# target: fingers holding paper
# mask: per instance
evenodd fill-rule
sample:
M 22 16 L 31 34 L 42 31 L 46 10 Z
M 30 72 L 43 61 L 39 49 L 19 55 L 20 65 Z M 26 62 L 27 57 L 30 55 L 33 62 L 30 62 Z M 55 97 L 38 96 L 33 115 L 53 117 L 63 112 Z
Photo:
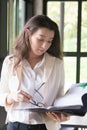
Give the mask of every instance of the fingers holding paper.
M 26 92 L 22 90 L 18 90 L 17 92 L 13 92 L 9 94 L 8 93 L 7 100 L 7 104 L 12 104 L 14 102 L 27 102 L 33 97 L 27 93 Z
M 57 113 L 57 114 L 53 112 L 47 112 L 46 115 L 50 118 L 57 122 L 62 122 L 70 119 L 70 116 L 67 115 L 62 113 Z
M 61 113 L 60 116 L 60 122 L 66 121 L 70 119 L 70 116 L 66 114 Z
M 61 122 L 60 121 L 60 117 L 59 119 L 58 115 L 53 112 L 46 112 L 46 114 L 47 116 L 55 121 Z

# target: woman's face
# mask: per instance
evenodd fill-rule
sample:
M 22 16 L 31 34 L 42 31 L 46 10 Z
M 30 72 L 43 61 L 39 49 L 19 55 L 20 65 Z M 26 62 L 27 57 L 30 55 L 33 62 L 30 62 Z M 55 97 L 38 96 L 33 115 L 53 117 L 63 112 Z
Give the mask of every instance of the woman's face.
M 54 37 L 54 31 L 50 30 L 46 28 L 41 28 L 36 31 L 36 32 L 29 36 L 30 46 L 31 49 L 30 53 L 34 54 L 32 55 L 40 56 L 44 54 L 50 47 L 52 43 L 52 41 Z

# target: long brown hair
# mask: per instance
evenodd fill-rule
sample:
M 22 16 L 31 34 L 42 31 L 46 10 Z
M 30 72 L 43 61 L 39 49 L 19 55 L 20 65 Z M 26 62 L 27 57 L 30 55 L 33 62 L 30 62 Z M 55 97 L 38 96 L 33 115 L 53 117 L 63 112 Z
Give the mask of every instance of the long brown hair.
M 29 35 L 26 30 L 27 29 L 29 29 L 30 35 L 31 35 L 40 28 L 43 27 L 47 28 L 54 31 L 55 32 L 53 42 L 52 40 L 52 44 L 51 47 L 46 51 L 51 55 L 57 57 L 61 59 L 62 59 L 61 45 L 60 40 L 60 36 L 58 27 L 56 23 L 48 17 L 44 15 L 38 15 L 34 16 L 28 20 L 24 27 L 22 31 L 16 38 L 14 42 L 14 56 L 16 57 L 17 61 L 16 65 L 18 65 L 22 59 L 28 59 L 29 47 Z

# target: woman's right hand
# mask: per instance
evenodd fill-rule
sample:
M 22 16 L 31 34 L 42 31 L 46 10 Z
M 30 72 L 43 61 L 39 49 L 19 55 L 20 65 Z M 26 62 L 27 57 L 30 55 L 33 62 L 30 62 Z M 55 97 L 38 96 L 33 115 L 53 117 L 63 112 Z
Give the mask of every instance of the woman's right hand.
M 66 121 L 70 119 L 70 116 L 66 114 L 60 113 L 50 112 L 46 112 L 46 115 L 52 119 L 57 122 L 61 122 Z
M 27 102 L 33 97 L 26 92 L 22 90 L 17 90 L 19 91 L 8 94 L 7 98 L 6 103 L 9 104 L 9 105 L 14 103 L 15 102 Z

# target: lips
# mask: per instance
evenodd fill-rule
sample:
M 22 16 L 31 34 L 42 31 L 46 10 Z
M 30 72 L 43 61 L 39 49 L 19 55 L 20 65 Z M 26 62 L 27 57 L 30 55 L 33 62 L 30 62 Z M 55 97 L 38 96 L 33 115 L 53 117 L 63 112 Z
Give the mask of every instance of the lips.
M 44 51 L 45 50 L 40 50 L 39 48 L 38 52 L 43 53 Z

